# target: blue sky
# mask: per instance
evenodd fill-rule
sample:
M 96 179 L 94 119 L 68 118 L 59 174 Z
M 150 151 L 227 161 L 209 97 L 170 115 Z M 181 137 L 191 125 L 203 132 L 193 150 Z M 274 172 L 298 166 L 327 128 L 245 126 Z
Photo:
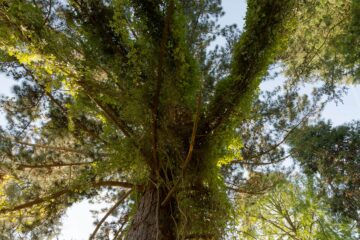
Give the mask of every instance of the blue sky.
M 79 240 L 88 239 L 89 236 L 94 227 L 92 224 L 93 220 L 89 211 L 91 209 L 102 207 L 105 205 L 99 204 L 92 206 L 88 204 L 89 203 L 85 201 L 80 203 L 75 204 L 67 211 L 67 215 L 63 217 L 63 227 L 61 236 L 57 239 L 64 240 Z M 336 125 L 351 121 L 356 119 L 360 119 L 360 86 L 354 86 L 349 89 L 348 95 L 343 98 L 343 103 L 338 105 L 332 103 L 328 105 L 322 115 L 323 119 L 329 119 Z M 223 6 L 226 13 L 220 22 L 223 25 L 229 25 L 235 23 L 240 27 L 243 26 L 244 21 L 243 20 L 246 10 L 246 0 L 223 0 Z M 7 78 L 5 74 L 0 73 L 0 94 L 9 95 L 11 87 L 13 83 L 12 79 Z M 3 115 L 0 114 L 0 125 L 4 125 L 5 123 Z M 271 84 L 270 82 L 265 84 Z

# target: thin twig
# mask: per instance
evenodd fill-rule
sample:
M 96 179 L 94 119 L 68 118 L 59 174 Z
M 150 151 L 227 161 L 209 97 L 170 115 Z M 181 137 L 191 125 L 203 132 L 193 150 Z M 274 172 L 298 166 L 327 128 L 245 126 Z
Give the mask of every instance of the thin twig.
M 121 223 L 121 227 L 114 233 L 114 237 L 113 240 L 117 240 L 120 235 L 121 238 L 122 234 L 122 231 L 124 228 L 128 220 L 128 215 L 130 214 L 126 214 L 122 219 L 124 219 Z M 121 220 L 120 218 L 119 223 Z
M 58 162 L 60 163 L 44 164 L 45 165 L 37 164 L 33 165 L 29 164 L 19 164 L 17 165 L 17 169 L 21 170 L 22 169 L 29 168 L 33 169 L 40 168 L 47 168 L 60 167 L 77 166 L 86 165 L 94 163 L 96 161 L 93 161 L 89 162 L 84 162 L 68 163 Z
M 232 160 L 229 164 L 240 164 L 244 165 L 261 166 L 275 164 L 280 162 L 292 156 L 289 154 L 285 156 L 274 161 L 266 162 L 259 162 L 251 161 L 236 159 Z
M 97 225 L 93 232 L 89 238 L 89 240 L 90 240 L 94 239 L 98 231 L 103 223 L 116 208 L 129 196 L 132 191 L 133 190 L 130 190 L 124 194 L 109 210 L 100 221 Z
M 274 150 L 285 142 L 292 132 L 293 132 L 303 123 L 313 114 L 316 112 L 314 111 L 309 111 L 302 119 L 289 130 L 287 131 L 282 140 L 277 143 L 270 148 L 259 153 L 247 159 L 248 160 L 255 159 L 260 157 L 264 155 L 269 153 Z
M 49 8 L 46 18 L 45 17 L 43 25 L 45 25 L 48 21 L 50 17 L 52 10 L 52 0 L 49 0 Z
M 64 147 L 60 147 L 47 145 L 43 144 L 37 144 L 26 142 L 15 140 L 13 140 L 13 142 L 18 144 L 32 147 L 37 148 L 42 148 L 50 150 L 58 151 L 63 152 L 68 152 L 80 154 L 87 155 L 90 153 L 82 150 L 73 149 Z

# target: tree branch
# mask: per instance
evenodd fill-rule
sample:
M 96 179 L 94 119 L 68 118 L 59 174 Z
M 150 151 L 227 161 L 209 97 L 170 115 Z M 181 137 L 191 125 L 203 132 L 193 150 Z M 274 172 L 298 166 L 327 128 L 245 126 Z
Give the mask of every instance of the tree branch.
M 314 109 L 313 111 L 309 111 L 302 119 L 289 130 L 286 133 L 282 139 L 283 140 L 281 140 L 275 144 L 270 148 L 259 153 L 255 155 L 254 155 L 247 159 L 248 160 L 259 158 L 264 155 L 269 153 L 277 148 L 282 144 L 285 142 L 292 132 L 293 132 L 303 123 L 310 117 L 310 115 L 315 113 Z
M 123 220 L 122 222 L 120 218 L 119 223 L 121 222 L 121 226 L 114 234 L 113 240 L 123 239 L 122 238 L 121 239 L 122 235 L 124 232 L 122 231 L 126 225 L 128 221 L 129 215 L 129 213 L 127 214 L 122 218 Z
M 188 153 L 182 167 L 181 175 L 180 176 L 168 193 L 164 199 L 161 204 L 161 206 L 164 206 L 168 201 L 172 195 L 175 191 L 180 181 L 183 177 L 185 173 L 185 171 L 192 157 L 192 153 L 195 145 L 196 135 L 197 130 L 198 126 L 198 122 L 200 117 L 201 97 L 199 96 L 197 100 L 197 108 L 195 116 L 195 118 L 192 131 L 190 143 Z
M 139 185 L 135 185 L 131 183 L 126 182 L 112 181 L 108 180 L 110 181 L 100 181 L 93 184 L 94 187 L 109 186 L 115 186 L 124 188 L 128 188 L 130 189 L 135 188 L 139 190 L 142 190 L 143 188 L 143 186 Z
M 229 186 L 227 186 L 228 189 L 235 192 L 240 193 L 252 195 L 261 195 L 266 193 L 266 192 L 271 186 L 267 188 L 256 191 L 249 191 L 244 189 L 231 187 Z
M 68 110 L 50 93 L 52 92 L 47 91 L 45 87 L 37 81 L 35 76 L 31 70 L 27 68 L 24 64 L 20 64 L 21 67 L 25 70 L 27 75 L 31 77 L 35 83 L 39 86 L 52 103 L 56 105 L 61 111 L 66 118 L 68 115 Z M 96 139 L 98 139 L 104 142 L 106 142 L 106 141 L 100 138 L 94 131 L 90 129 L 82 122 L 77 119 L 74 119 L 74 124 L 86 132 L 92 137 Z
M 155 94 L 153 99 L 152 108 L 152 132 L 153 130 L 152 137 L 153 145 L 152 149 L 153 159 L 153 170 L 158 171 L 159 167 L 158 150 L 157 151 L 158 143 L 158 139 L 159 117 L 160 93 L 161 93 L 162 84 L 164 80 L 164 68 L 165 58 L 167 53 L 166 51 L 168 43 L 170 31 L 170 23 L 172 19 L 174 11 L 174 1 L 170 1 L 167 11 L 161 39 L 159 49 L 160 49 L 158 63 L 156 85 Z
M 265 1 L 253 1 L 249 2 L 246 20 L 246 30 L 241 36 L 235 47 L 232 65 L 232 70 L 230 75 L 226 80 L 222 80 L 218 85 L 214 97 L 209 106 L 209 111 L 205 120 L 201 127 L 200 135 L 208 135 L 225 123 L 241 104 L 245 104 L 242 106 L 247 108 L 250 103 L 249 99 L 258 86 L 263 74 L 279 52 L 278 44 L 281 44 L 288 31 L 286 23 L 292 15 L 292 11 L 295 5 L 294 1 L 273 1 L 267 0 Z
M 127 137 L 131 137 L 132 133 L 132 132 L 127 126 L 125 122 L 117 117 L 115 113 L 105 105 L 100 102 L 100 101 L 93 97 L 88 93 L 85 93 L 99 108 L 103 113 L 107 119 L 108 119 Z M 84 86 L 86 84 L 81 84 L 86 92 L 87 92 L 88 89 Z
M 48 13 L 47 13 L 45 18 L 44 21 L 43 25 L 45 25 L 48 21 L 50 17 L 52 10 L 52 0 L 49 0 L 49 6 Z
M 261 218 L 272 225 L 277 228 L 283 232 L 291 238 L 295 240 L 300 240 L 295 236 L 291 234 L 291 233 L 287 231 L 275 222 L 268 219 L 261 215 L 260 214 L 260 218 Z
M 36 148 L 40 148 L 57 151 L 63 152 L 67 152 L 80 154 L 85 155 L 89 155 L 89 152 L 86 152 L 82 150 L 73 149 L 64 147 L 48 146 L 50 145 L 41 144 L 37 144 L 31 143 L 15 140 L 13 140 L 13 142 L 18 144 L 32 147 Z
M 69 163 L 64 163 L 62 162 L 58 163 L 46 164 L 42 165 L 36 164 L 37 165 L 23 164 L 18 164 L 17 167 L 19 169 L 23 169 L 28 168 L 32 169 L 47 168 L 60 167 L 77 166 L 86 165 L 94 163 L 96 161 L 91 161 L 93 162 L 87 162 Z
M 62 190 L 48 196 L 40 198 L 37 198 L 33 200 L 26 203 L 22 204 L 12 207 L 8 208 L 4 208 L 0 209 L 0 214 L 16 211 L 24 209 L 31 207 L 35 205 L 41 204 L 41 203 L 49 201 L 49 200 L 58 198 L 63 195 L 68 193 L 73 192 L 67 189 L 66 189 L 64 190 Z
M 129 196 L 132 191 L 133 190 L 130 190 L 124 194 L 109 210 L 99 222 L 93 232 L 89 238 L 89 240 L 90 240 L 94 239 L 98 231 L 103 223 L 116 208 Z
M 0 214 L 17 211 L 20 210 L 32 207 L 32 206 L 47 202 L 52 199 L 56 199 L 62 196 L 63 195 L 76 192 L 76 189 L 65 189 L 54 193 L 48 196 L 42 197 L 37 198 L 33 200 L 13 207 L 5 208 L 0 209 Z M 90 186 L 96 187 L 111 186 L 115 186 L 132 189 L 135 185 L 128 183 L 124 182 L 108 181 L 101 181 L 99 182 L 93 182 Z
M 157 42 L 161 39 L 161 35 L 164 23 L 164 17 L 161 11 L 160 7 L 163 2 L 162 0 L 132 0 L 134 7 L 135 12 L 135 16 L 139 18 L 145 18 L 144 21 L 146 23 L 147 27 L 147 31 L 149 31 L 153 41 Z
M 276 160 L 277 161 L 263 162 L 258 162 L 243 160 L 236 159 L 232 160 L 229 164 L 239 164 L 246 165 L 261 166 L 275 164 L 281 162 L 290 157 L 291 157 L 291 154 L 289 154 L 285 156 Z

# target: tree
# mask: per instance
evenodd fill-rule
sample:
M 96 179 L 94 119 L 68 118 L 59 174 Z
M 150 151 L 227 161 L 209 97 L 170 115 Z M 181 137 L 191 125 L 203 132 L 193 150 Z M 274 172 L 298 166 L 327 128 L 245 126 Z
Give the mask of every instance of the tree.
M 336 127 L 332 127 L 331 122 L 319 122 L 318 124 L 301 128 L 295 131 L 294 135 L 288 139 L 291 147 L 291 153 L 300 163 L 306 173 L 311 177 L 319 177 L 319 187 L 328 199 L 334 212 L 352 219 L 356 221 L 359 229 L 360 223 L 359 213 L 360 199 L 360 175 L 358 170 L 360 169 L 360 157 L 359 153 L 360 139 L 360 122 L 354 122 L 349 124 Z
M 245 31 L 239 35 L 233 25 L 220 30 L 215 21 L 222 15 L 220 0 L 189 1 L 177 0 L 49 0 L 1 0 L 0 5 L 0 53 L 1 69 L 20 82 L 14 89 L 15 99 L 2 99 L 1 106 L 6 112 L 10 127 L 1 130 L 1 157 L 0 168 L 2 191 L 0 202 L 0 214 L 9 221 L 3 224 L 4 238 L 28 237 L 38 239 L 55 232 L 60 217 L 71 204 L 86 198 L 95 198 L 104 188 L 108 189 L 106 199 L 114 204 L 99 222 L 90 238 L 100 237 L 106 239 L 110 235 L 119 239 L 218 239 L 224 236 L 231 220 L 232 203 L 228 194 L 229 186 L 238 185 L 236 174 L 240 172 L 237 164 L 261 165 L 276 162 L 284 153 L 278 148 L 285 140 L 275 143 L 282 136 L 287 139 L 286 128 L 298 126 L 305 122 L 299 118 L 295 109 L 308 110 L 308 101 L 304 97 L 299 105 L 293 103 L 297 99 L 294 89 L 277 103 L 267 105 L 257 101 L 259 96 L 258 88 L 270 65 L 278 60 L 297 55 L 286 52 L 288 40 L 296 29 L 296 19 L 304 5 L 303 1 L 287 0 L 248 0 Z M 266 115 L 282 133 L 274 138 L 272 133 L 264 133 L 264 124 L 253 124 L 264 110 L 269 110 Z M 208 52 L 207 47 L 218 34 L 222 34 L 228 39 L 228 46 Z M 257 186 L 259 173 L 253 172 L 254 177 L 245 184 L 250 188 Z M 110 214 L 120 215 L 119 219 L 103 225 Z M 266 144 L 270 149 L 263 151 L 258 144 Z M 220 167 L 232 159 L 230 168 Z M 249 157 L 252 148 L 259 153 Z M 251 110 L 251 106 L 261 106 L 255 111 Z M 231 187 L 235 193 L 243 189 Z M 246 129 L 241 136 L 238 129 Z M 288 111 L 280 110 L 285 104 Z M 250 129 L 258 129 L 252 135 Z
M 338 1 L 307 1 L 302 4 L 302 9 L 298 14 L 298 19 L 302 24 L 294 31 L 289 42 L 289 47 L 281 58 L 286 69 L 286 73 L 290 78 L 297 79 L 301 79 L 307 82 L 315 82 L 325 78 L 328 85 L 327 90 L 331 90 L 336 82 L 348 83 L 359 82 L 359 76 L 358 59 L 359 53 L 358 43 L 360 40 L 359 21 L 360 17 L 359 10 L 359 2 L 355 0 L 340 0 Z
M 4 188 L 19 189 L 2 199 L 1 213 L 14 218 L 16 211 L 24 227 L 40 225 L 48 227 L 71 203 L 96 194 L 96 187 L 111 186 L 133 189 L 132 198 L 136 206 L 127 230 L 127 239 L 217 238 L 222 235 L 227 219 L 227 198 L 217 165 L 217 152 L 229 137 L 217 137 L 228 134 L 234 114 L 249 107 L 252 96 L 268 66 L 284 45 L 294 5 L 294 1 L 249 1 L 246 30 L 236 42 L 230 66 L 224 75 L 214 79 L 207 68 L 205 48 L 214 28 L 213 18 L 221 14 L 220 1 L 201 1 L 197 3 L 182 1 L 82 1 L 71 0 L 66 3 L 42 1 L 2 1 L 1 6 L 1 46 L 3 57 L 3 68 L 19 79 L 24 79 L 24 85 L 15 89 L 17 100 L 4 102 L 10 122 L 10 131 L 2 131 L 3 167 L 7 180 L 3 182 Z M 124 190 L 117 193 L 120 200 L 129 193 Z M 47 118 L 40 123 L 32 123 L 43 116 Z M 29 169 L 39 174 L 26 175 Z M 263 38 L 257 37 L 260 32 Z
M 331 214 L 329 205 L 320 197 L 316 193 L 316 189 L 311 181 L 304 181 L 301 176 L 297 176 L 291 182 L 286 181 L 281 183 L 277 187 L 265 194 L 260 196 L 249 196 L 243 195 L 239 200 L 241 206 L 239 210 L 240 219 L 239 224 L 239 232 L 241 239 L 290 239 L 299 240 L 316 239 L 320 240 L 341 239 L 355 239 L 356 233 L 354 229 L 354 224 L 349 223 L 338 217 L 336 217 Z

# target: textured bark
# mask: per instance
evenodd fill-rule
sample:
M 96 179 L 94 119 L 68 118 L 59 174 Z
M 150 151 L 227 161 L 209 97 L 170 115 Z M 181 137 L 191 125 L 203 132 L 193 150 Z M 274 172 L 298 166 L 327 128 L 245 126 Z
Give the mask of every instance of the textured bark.
M 161 207 L 161 200 L 164 196 L 165 191 L 161 190 L 157 191 L 157 190 L 153 185 L 147 187 L 144 192 L 138 204 L 137 211 L 131 224 L 131 226 L 128 232 L 127 237 L 128 240 L 169 240 L 176 239 L 175 226 L 174 222 L 176 218 L 171 208 L 171 203 Z

